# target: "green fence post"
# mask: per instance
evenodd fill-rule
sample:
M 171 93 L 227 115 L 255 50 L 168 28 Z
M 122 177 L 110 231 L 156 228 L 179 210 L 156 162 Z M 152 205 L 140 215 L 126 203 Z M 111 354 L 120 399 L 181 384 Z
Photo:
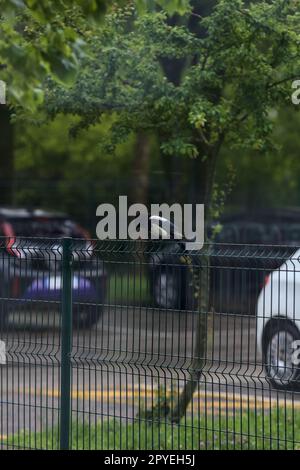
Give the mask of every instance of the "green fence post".
M 68 450 L 70 445 L 70 424 L 71 402 L 71 361 L 72 339 L 72 261 L 71 238 L 64 238 L 62 244 L 63 251 L 62 258 L 62 316 L 61 339 L 61 370 L 60 393 L 60 450 Z

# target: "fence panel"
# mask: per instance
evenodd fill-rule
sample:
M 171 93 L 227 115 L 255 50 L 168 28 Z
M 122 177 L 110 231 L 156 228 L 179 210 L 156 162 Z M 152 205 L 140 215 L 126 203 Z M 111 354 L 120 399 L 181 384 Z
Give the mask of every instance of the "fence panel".
M 299 365 L 298 359 L 300 318 L 298 313 L 300 272 L 298 247 L 241 245 L 206 245 L 201 252 L 186 252 L 182 246 L 173 242 L 136 242 L 124 241 L 108 242 L 77 240 L 3 240 L 0 245 L 1 304 L 0 363 L 0 431 L 2 448 L 128 449 L 170 450 L 191 449 L 292 449 L 300 447 L 300 404 L 298 387 Z
M 60 404 L 60 358 L 61 300 L 60 296 L 61 268 L 61 251 L 56 240 L 47 240 L 0 238 L 0 287 L 1 291 L 0 308 L 0 339 L 4 347 L 0 367 L 0 440 L 2 449 L 16 449 L 57 448 Z

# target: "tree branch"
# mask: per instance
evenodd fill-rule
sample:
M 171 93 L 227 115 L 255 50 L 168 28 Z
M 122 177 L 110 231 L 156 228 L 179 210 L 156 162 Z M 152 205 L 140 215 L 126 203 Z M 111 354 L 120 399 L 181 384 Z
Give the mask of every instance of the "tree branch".
M 287 77 L 278 81 L 267 85 L 267 89 L 269 89 L 275 87 L 288 81 L 297 80 L 295 79 L 300 79 L 300 71 L 299 74 Z

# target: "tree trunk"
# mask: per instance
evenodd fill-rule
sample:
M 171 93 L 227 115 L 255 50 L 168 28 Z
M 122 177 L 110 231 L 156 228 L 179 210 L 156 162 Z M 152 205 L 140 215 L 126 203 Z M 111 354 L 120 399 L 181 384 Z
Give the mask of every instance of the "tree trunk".
M 0 105 L 0 204 L 11 204 L 13 197 L 13 186 L 14 164 L 13 127 L 10 121 L 10 113 L 9 109 L 5 106 Z
M 135 154 L 132 173 L 133 178 L 131 196 L 133 202 L 136 203 L 147 205 L 149 196 L 149 172 L 151 148 L 148 135 L 143 132 L 139 132 L 137 136 L 135 150 Z M 135 273 L 138 279 L 142 279 L 145 274 L 145 259 L 144 252 L 145 246 L 142 241 L 136 241 L 135 245 L 137 256 L 136 262 L 137 261 L 139 268 L 139 273 Z
M 174 410 L 171 415 L 171 421 L 178 424 L 185 414 L 189 404 L 192 401 L 194 393 L 198 386 L 206 360 L 207 332 L 207 323 L 209 300 L 209 285 L 210 281 L 209 270 L 209 254 L 205 253 L 201 258 L 201 267 L 197 267 L 196 272 L 192 272 L 193 280 L 193 287 L 198 284 L 197 292 L 199 301 L 198 308 L 198 316 L 195 337 L 195 341 L 193 354 L 190 366 L 188 372 L 189 376 L 185 383 L 182 391 L 179 397 Z
M 174 410 L 171 414 L 171 421 L 178 424 L 185 414 L 188 406 L 192 400 L 199 383 L 206 360 L 207 339 L 208 333 L 207 326 L 207 322 L 209 310 L 210 292 L 210 246 L 209 241 L 204 248 L 201 257 L 201 265 L 196 267 L 191 258 L 191 272 L 193 288 L 198 299 L 198 316 L 195 337 L 195 341 L 190 368 L 188 369 L 189 377 L 185 383 Z M 213 190 L 213 185 L 215 176 L 217 159 L 223 139 L 221 136 L 219 142 L 211 152 L 207 161 L 203 175 L 205 178 L 205 183 L 202 192 L 204 199 L 205 210 L 207 214 L 206 220 L 209 220 L 209 213 Z

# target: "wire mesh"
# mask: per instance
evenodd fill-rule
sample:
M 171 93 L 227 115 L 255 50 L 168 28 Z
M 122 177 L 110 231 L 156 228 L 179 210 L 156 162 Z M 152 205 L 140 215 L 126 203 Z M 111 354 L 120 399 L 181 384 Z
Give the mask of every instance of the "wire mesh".
M 199 252 L 187 252 L 180 243 L 168 242 L 98 241 L 72 240 L 65 247 L 63 240 L 2 238 L 0 242 L 1 299 L 0 304 L 0 444 L 2 449 L 58 449 L 63 442 L 73 449 L 157 450 L 240 449 L 294 449 L 300 446 L 299 354 L 300 344 L 299 288 L 300 268 L 298 247 L 289 246 L 224 245 L 208 244 Z M 71 307 L 70 322 L 66 317 L 66 305 Z M 70 404 L 70 413 L 62 413 Z

